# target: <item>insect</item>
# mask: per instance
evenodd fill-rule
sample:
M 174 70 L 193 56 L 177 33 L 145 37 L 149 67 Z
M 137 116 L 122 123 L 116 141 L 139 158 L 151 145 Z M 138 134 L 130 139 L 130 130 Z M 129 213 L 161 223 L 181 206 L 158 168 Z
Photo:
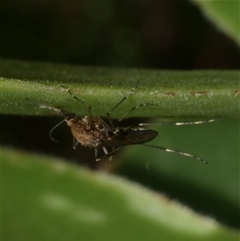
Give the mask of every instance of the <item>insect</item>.
M 182 122 L 171 122 L 149 123 L 139 123 L 132 126 L 122 127 L 124 126 L 115 127 L 112 122 L 111 113 L 131 95 L 134 94 L 138 87 L 139 83 L 138 81 L 130 93 L 123 98 L 106 113 L 108 123 L 100 117 L 92 115 L 92 108 L 88 103 L 74 95 L 69 89 L 64 88 L 73 98 L 87 107 L 88 113 L 85 117 L 79 118 L 74 114 L 63 109 L 43 104 L 39 104 L 41 108 L 49 109 L 64 115 L 64 120 L 63 120 L 51 129 L 49 135 L 52 140 L 56 141 L 52 136 L 52 132 L 61 124 L 64 122 L 70 127 L 73 137 L 73 148 L 76 149 L 79 144 L 86 147 L 94 148 L 95 152 L 95 160 L 100 161 L 103 157 L 112 160 L 113 154 L 122 147 L 128 145 L 140 145 L 161 150 L 166 152 L 170 152 L 193 158 L 201 161 L 207 163 L 205 160 L 197 156 L 184 152 L 150 144 L 144 144 L 147 142 L 151 141 L 158 135 L 157 131 L 144 128 L 147 126 L 157 125 L 158 126 L 174 125 L 178 126 L 185 125 L 191 125 L 214 122 L 221 119 L 213 119 L 200 121 Z M 149 105 L 149 103 L 144 103 L 135 106 L 122 117 L 118 120 L 120 122 L 133 111 L 139 107 Z M 105 155 L 98 157 L 98 152 L 101 147 Z

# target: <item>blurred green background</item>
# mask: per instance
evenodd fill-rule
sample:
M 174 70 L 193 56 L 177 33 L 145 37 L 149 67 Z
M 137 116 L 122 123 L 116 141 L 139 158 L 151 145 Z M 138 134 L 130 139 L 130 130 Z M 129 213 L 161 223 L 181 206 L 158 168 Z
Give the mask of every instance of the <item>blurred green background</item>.
M 114 0 L 86 0 L 82 1 L 64 0 L 33 1 L 25 0 L 20 1 L 8 0 L 1 3 L 1 58 L 86 65 L 187 70 L 200 69 L 239 70 L 240 65 L 239 61 L 240 51 L 237 43 L 209 20 L 205 16 L 198 7 L 189 1 L 167 0 L 138 0 L 134 1 Z M 103 163 L 98 164 L 88 161 L 94 159 L 93 151 L 80 148 L 75 152 L 71 150 L 71 137 L 68 129 L 64 128 L 60 129 L 62 137 L 60 144 L 52 143 L 48 137 L 49 130 L 61 119 L 56 118 L 1 115 L 1 122 L 4 127 L 1 136 L 1 144 L 19 149 L 63 157 L 67 160 L 95 169 L 99 168 L 117 173 L 139 182 L 148 187 L 161 192 L 188 205 L 195 210 L 210 216 L 227 225 L 236 228 L 240 228 L 239 213 L 239 119 L 230 117 L 218 123 L 208 124 L 202 126 L 158 128 L 159 136 L 155 143 L 167 147 L 193 153 L 205 158 L 209 161 L 209 165 L 204 165 L 188 158 L 143 147 L 128 147 L 116 156 L 113 163 Z M 237 7 L 240 1 L 235 1 Z
M 189 1 L 181 0 L 110 0 L 77 0 L 48 0 L 44 1 L 38 0 L 34 1 L 24 0 L 19 1 L 9 0 L 1 3 L 1 29 L 2 33 L 1 44 L 1 57 L 8 58 L 69 63 L 78 64 L 138 67 L 173 69 L 239 69 L 239 49 L 235 42 L 209 20 L 205 18 L 205 14 L 197 7 L 200 6 L 203 10 L 214 9 L 211 3 L 209 8 L 202 8 L 210 1 L 198 1 L 198 6 Z M 234 0 L 230 3 L 231 8 L 224 8 L 220 13 L 219 19 L 234 19 L 232 25 L 238 25 L 234 28 L 239 31 L 239 22 L 237 22 L 239 15 L 239 0 Z M 215 1 L 215 10 L 224 5 L 229 5 L 229 1 Z

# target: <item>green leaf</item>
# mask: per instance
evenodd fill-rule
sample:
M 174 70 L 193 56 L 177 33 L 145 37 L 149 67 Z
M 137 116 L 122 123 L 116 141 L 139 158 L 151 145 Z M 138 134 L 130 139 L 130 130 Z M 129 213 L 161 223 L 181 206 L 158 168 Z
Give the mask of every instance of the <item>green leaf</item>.
M 208 124 L 188 126 L 174 126 L 155 128 L 159 134 L 150 144 L 166 147 L 169 149 L 175 149 L 197 155 L 208 161 L 208 166 L 194 159 L 174 153 L 170 153 L 142 146 L 136 147 L 132 146 L 127 148 L 122 154 L 116 172 L 127 177 L 132 180 L 140 182 L 152 189 L 167 193 L 171 197 L 176 198 L 182 202 L 203 213 L 213 215 L 219 221 L 235 227 L 239 227 L 239 167 L 240 163 L 239 140 L 240 127 L 238 119 L 224 119 L 222 121 Z
M 16 240 L 21 241 L 64 240 L 106 240 L 136 240 L 140 241 L 153 240 L 198 240 L 237 241 L 240 233 L 222 226 L 212 219 L 207 218 L 194 213 L 185 207 L 164 197 L 123 179 L 98 172 L 92 172 L 73 165 L 69 165 L 59 160 L 23 152 L 17 152 L 9 149 L 1 148 L 1 159 L 2 215 L 2 237 L 4 241 Z
M 73 93 L 87 102 L 92 106 L 94 115 L 98 115 L 102 116 L 131 91 L 138 80 L 140 82 L 139 87 L 135 94 L 130 96 L 121 106 L 114 111 L 113 118 L 119 118 L 134 106 L 143 103 L 149 103 L 153 106 L 137 108 L 139 109 L 131 113 L 131 117 L 142 116 L 140 117 L 193 116 L 238 116 L 240 108 L 239 101 L 240 92 L 239 87 L 239 71 L 168 71 L 113 68 L 105 68 L 49 64 L 15 61 L 2 60 L 1 65 L 1 74 L 2 78 L 0 79 L 2 99 L 1 104 L 1 113 L 8 114 L 38 114 L 45 115 L 56 114 L 51 111 L 39 108 L 39 105 L 30 101 L 26 101 L 27 98 L 38 103 L 61 107 L 76 114 L 82 115 L 86 115 L 88 109 L 83 105 L 75 100 L 62 89 L 61 86 L 70 88 Z
M 239 22 L 240 6 L 240 1 L 238 0 L 192 0 L 192 1 L 197 3 L 197 4 L 211 21 L 213 21 L 216 25 L 218 27 L 221 29 L 233 38 L 239 45 L 240 43 L 240 26 Z

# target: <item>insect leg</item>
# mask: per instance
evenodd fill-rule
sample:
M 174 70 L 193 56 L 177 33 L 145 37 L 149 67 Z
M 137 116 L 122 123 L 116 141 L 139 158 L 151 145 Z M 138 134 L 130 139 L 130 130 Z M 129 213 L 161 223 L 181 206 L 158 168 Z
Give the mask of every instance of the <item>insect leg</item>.
M 142 144 L 142 146 L 150 147 L 153 148 L 162 150 L 166 152 L 170 152 L 179 154 L 185 156 L 196 159 L 206 164 L 208 164 L 207 161 L 206 161 L 203 159 L 197 156 L 184 152 L 180 151 L 167 148 L 159 146 L 154 145 Z
M 121 146 L 120 146 L 115 149 L 114 147 L 112 151 L 107 153 L 108 154 L 104 153 L 106 154 L 100 158 L 96 158 L 96 162 L 97 161 L 99 161 L 104 158 L 106 157 L 110 158 L 109 157 L 111 158 L 108 160 L 112 160 L 112 154 L 121 148 Z M 96 155 L 94 156 L 96 157 Z
M 97 161 L 98 160 L 97 156 L 98 152 L 98 148 L 96 146 L 94 152 L 95 150 L 95 160 Z
M 159 126 L 174 125 L 178 126 L 185 125 L 194 125 L 198 124 L 209 123 L 218 121 L 222 120 L 219 118 L 218 119 L 214 119 L 199 121 L 182 122 L 167 122 L 151 123 L 139 123 L 138 126 L 155 126 L 153 125 Z
M 102 148 L 106 156 L 107 154 L 108 156 L 108 152 L 106 148 L 106 147 L 103 146 Z M 112 155 L 108 157 L 109 161 L 111 161 L 113 157 Z M 113 149 L 111 150 L 114 150 L 114 146 Z
M 95 148 L 95 159 L 96 161 L 100 161 L 103 157 L 99 158 L 97 156 L 98 152 L 98 148 L 96 146 Z M 107 156 L 108 157 L 108 152 L 106 148 L 107 147 L 104 147 L 102 148 L 105 154 L 104 157 Z M 111 156 L 107 159 L 109 159 L 110 162 L 112 160 L 112 156 Z
M 142 106 L 151 106 L 154 104 L 148 103 L 142 103 L 140 104 L 139 104 L 135 106 L 131 109 L 118 120 L 120 122 L 128 115 L 133 111 L 138 108 Z
M 43 104 L 40 103 L 29 99 L 30 98 L 26 98 L 26 100 L 30 101 L 38 105 L 39 105 L 40 108 L 43 108 L 52 110 L 58 113 L 64 114 L 64 112 L 67 112 L 62 109 L 47 105 Z
M 73 137 L 73 149 L 77 150 L 76 149 L 79 143 L 75 137 Z
M 106 113 L 108 119 L 112 127 L 114 127 L 112 121 L 110 114 L 121 104 L 131 95 L 133 95 L 138 87 L 139 83 L 139 81 L 137 81 L 131 92 L 128 94 L 123 98 L 114 106 Z
M 65 90 L 75 99 L 80 102 L 88 108 L 88 116 L 90 117 L 89 120 L 89 126 L 91 126 L 92 112 L 92 108 L 88 103 L 81 99 L 80 99 L 71 92 L 70 89 L 64 88 L 66 87 L 60 86 Z

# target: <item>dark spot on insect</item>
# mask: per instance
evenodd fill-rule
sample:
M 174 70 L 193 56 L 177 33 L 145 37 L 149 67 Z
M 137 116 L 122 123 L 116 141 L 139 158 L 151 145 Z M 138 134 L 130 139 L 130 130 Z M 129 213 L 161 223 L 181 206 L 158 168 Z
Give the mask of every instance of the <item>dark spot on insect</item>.
M 193 158 L 201 161 L 207 163 L 205 160 L 199 157 L 188 153 L 154 145 L 144 144 L 154 139 L 159 134 L 154 130 L 147 129 L 144 127 L 156 125 L 159 126 L 173 125 L 177 126 L 207 123 L 217 121 L 220 119 L 214 119 L 201 121 L 185 122 L 171 122 L 149 123 L 140 123 L 129 126 L 114 126 L 111 117 L 111 113 L 131 95 L 133 95 L 138 87 L 138 81 L 131 92 L 123 98 L 106 113 L 108 122 L 104 120 L 100 117 L 92 115 L 92 109 L 90 105 L 83 100 L 74 95 L 69 89 L 65 89 L 74 99 L 80 102 L 88 108 L 88 114 L 80 119 L 73 113 L 71 113 L 63 109 L 43 104 L 38 104 L 42 108 L 46 108 L 62 114 L 64 116 L 64 120 L 57 124 L 50 132 L 50 137 L 53 141 L 57 141 L 52 136 L 52 132 L 61 124 L 64 122 L 69 126 L 73 137 L 73 148 L 76 149 L 79 144 L 89 148 L 94 148 L 96 161 L 98 161 L 105 157 L 111 160 L 114 153 L 122 147 L 128 145 L 141 145 L 174 153 Z M 153 105 L 149 103 L 140 103 L 129 110 L 123 117 L 118 120 L 120 122 L 133 111 L 139 107 Z M 101 147 L 105 155 L 101 157 L 98 157 L 98 151 Z
M 239 95 L 240 94 L 240 90 L 236 90 L 233 92 L 237 95 Z

